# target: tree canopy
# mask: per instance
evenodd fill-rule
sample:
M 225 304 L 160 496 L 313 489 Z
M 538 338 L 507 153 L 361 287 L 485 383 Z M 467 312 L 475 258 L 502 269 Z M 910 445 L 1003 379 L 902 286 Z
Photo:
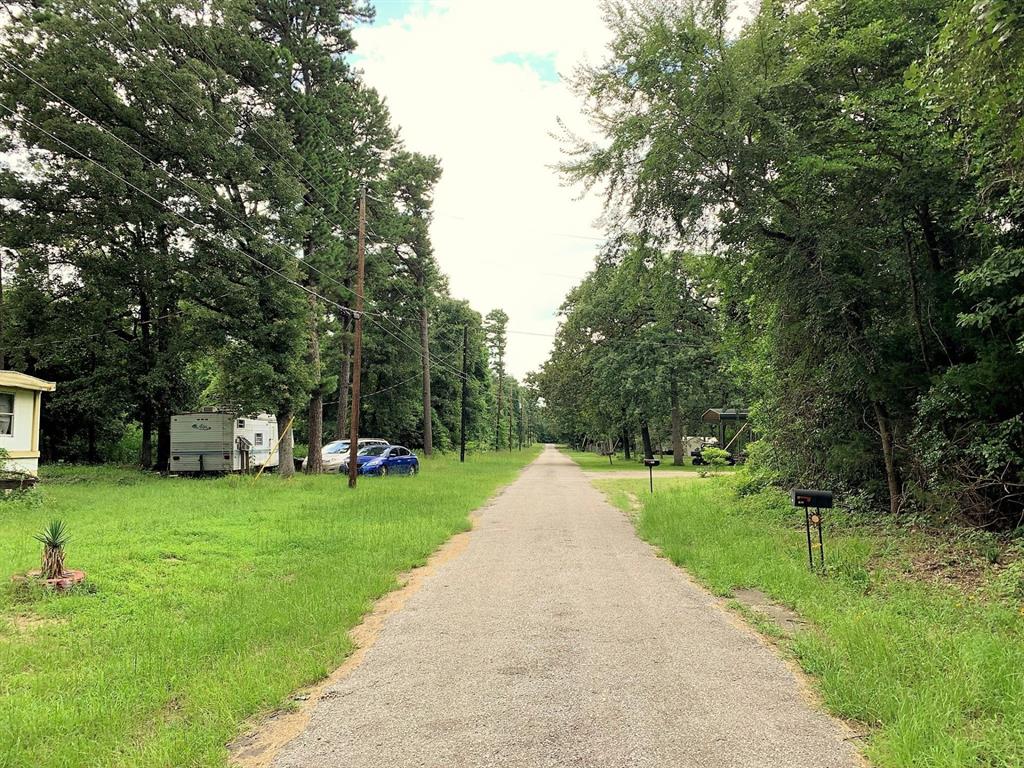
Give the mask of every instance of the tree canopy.
M 429 238 L 432 191 L 442 172 L 438 159 L 406 148 L 381 96 L 366 85 L 351 64 L 354 24 L 373 18 L 370 5 L 352 0 L 327 3 L 201 2 L 154 0 L 133 4 L 93 0 L 70 9 L 57 0 L 7 5 L 0 33 L 0 206 L 1 364 L 61 383 L 43 411 L 43 460 L 134 460 L 159 470 L 168 468 L 171 414 L 205 405 L 275 413 L 282 427 L 293 420 L 299 440 L 310 443 L 310 469 L 316 472 L 321 442 L 346 433 L 352 353 L 357 215 L 360 192 L 366 190 L 368 210 L 363 369 L 364 430 L 414 445 L 453 446 L 460 418 L 450 399 L 461 381 L 462 328 L 469 327 L 472 441 L 482 442 L 495 415 L 496 385 L 486 365 L 483 320 L 477 312 L 450 297 Z M 282 444 L 282 467 L 290 468 L 290 440 Z
M 600 136 L 595 142 L 571 137 L 563 170 L 568 179 L 605 190 L 609 217 L 619 230 L 693 252 L 694 274 L 703 275 L 708 327 L 721 358 L 704 369 L 714 375 L 728 361 L 731 389 L 749 401 L 761 441 L 756 457 L 765 473 L 778 482 L 827 484 L 886 503 L 893 513 L 916 507 L 962 514 L 987 524 L 1017 524 L 1022 513 L 1024 438 L 1020 312 L 1024 270 L 1019 139 L 1022 131 L 1021 18 L 1006 2 L 825 0 L 796 3 L 767 0 L 739 34 L 730 34 L 725 3 L 652 2 L 608 2 L 604 8 L 614 36 L 605 62 L 581 68 L 574 84 Z M 585 392 L 551 398 L 566 430 L 605 429 L 607 421 L 629 417 L 628 407 L 667 413 L 666 405 L 643 404 L 645 392 L 659 391 L 659 357 L 638 337 L 620 355 L 596 352 L 614 332 L 590 326 L 588 311 L 609 322 L 627 309 L 633 278 L 598 298 L 604 264 L 567 299 L 565 325 L 546 373 L 554 394 L 567 377 L 583 382 Z M 654 333 L 663 340 L 683 332 L 693 319 L 679 317 Z M 615 271 L 629 275 L 628 258 Z

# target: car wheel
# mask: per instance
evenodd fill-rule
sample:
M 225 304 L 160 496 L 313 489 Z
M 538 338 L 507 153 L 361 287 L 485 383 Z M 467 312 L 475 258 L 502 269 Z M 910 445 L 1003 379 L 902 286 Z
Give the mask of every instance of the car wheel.
M 386 477 L 388 473 L 388 469 L 386 466 L 382 466 L 380 470 L 380 476 L 382 477 Z
M 411 473 L 409 474 L 414 475 L 418 474 L 419 470 L 419 468 L 418 464 L 413 464 L 411 468 Z

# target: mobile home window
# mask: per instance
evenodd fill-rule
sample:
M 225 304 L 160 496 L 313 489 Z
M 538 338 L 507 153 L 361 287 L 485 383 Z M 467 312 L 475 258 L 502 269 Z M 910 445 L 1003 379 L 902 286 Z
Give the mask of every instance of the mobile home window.
M 0 393 L 0 435 L 11 436 L 13 433 L 14 393 Z
M 254 435 L 254 446 L 263 446 L 264 442 L 263 441 L 263 433 L 257 431 Z

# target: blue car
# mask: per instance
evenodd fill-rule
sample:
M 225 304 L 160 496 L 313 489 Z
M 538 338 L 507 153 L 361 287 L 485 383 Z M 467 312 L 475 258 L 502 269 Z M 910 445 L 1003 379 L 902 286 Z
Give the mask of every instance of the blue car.
M 417 456 L 411 451 L 405 447 L 393 445 L 375 445 L 366 447 L 359 451 L 357 458 L 358 473 L 362 475 L 375 476 L 384 476 L 397 474 L 414 475 L 419 472 L 419 464 Z M 348 474 L 348 462 L 340 466 L 340 474 Z

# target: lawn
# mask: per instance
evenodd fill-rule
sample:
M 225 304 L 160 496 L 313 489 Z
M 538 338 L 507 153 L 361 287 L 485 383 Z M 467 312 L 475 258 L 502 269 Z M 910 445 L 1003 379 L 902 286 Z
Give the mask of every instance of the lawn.
M 1024 765 L 1024 560 L 995 570 L 970 587 L 926 584 L 908 574 L 913 531 L 863 526 L 838 510 L 826 518 L 825 541 L 828 576 L 809 573 L 802 514 L 789 506 L 788 498 L 774 491 L 739 500 L 732 489 L 732 477 L 692 482 L 666 482 L 650 496 L 641 481 L 608 480 L 601 484 L 615 504 L 626 510 L 634 498 L 643 504 L 636 521 L 640 534 L 718 594 L 727 595 L 736 587 L 756 587 L 809 620 L 808 630 L 778 641 L 814 678 L 827 707 L 838 716 L 854 721 L 869 734 L 863 743 L 866 754 L 879 768 L 963 768 L 981 766 L 1007 768 Z
M 645 470 L 642 460 L 642 453 L 626 461 L 621 453 L 614 454 L 610 463 L 608 457 L 590 452 L 574 451 L 563 446 L 558 449 L 586 471 Z M 711 469 L 709 467 L 692 465 L 690 457 L 686 457 L 684 464 L 677 466 L 672 464 L 672 456 L 667 455 L 663 458 L 656 455 L 662 462 L 659 466 L 654 468 L 654 473 L 678 471 L 695 472 Z M 728 472 L 735 471 L 734 467 L 727 466 L 720 469 L 715 472 Z
M 60 766 L 222 766 L 228 757 L 225 747 L 248 718 L 282 705 L 289 693 L 326 675 L 353 650 L 346 635 L 376 599 L 396 586 L 396 575 L 420 564 L 451 535 L 469 528 L 468 516 L 538 453 L 533 451 L 472 455 L 462 467 L 455 456 L 423 460 L 423 472 L 415 478 L 363 479 L 353 493 L 338 476 L 298 477 L 284 483 L 278 477 L 201 479 L 163 478 L 118 469 L 72 468 L 49 471 L 33 499 L 0 503 L 0 573 L 3 577 L 38 566 L 39 546 L 32 538 L 52 517 L 64 518 L 72 536 L 66 565 L 88 571 L 88 587 L 63 596 L 6 585 L 0 593 L 0 766 L 46 768 Z

